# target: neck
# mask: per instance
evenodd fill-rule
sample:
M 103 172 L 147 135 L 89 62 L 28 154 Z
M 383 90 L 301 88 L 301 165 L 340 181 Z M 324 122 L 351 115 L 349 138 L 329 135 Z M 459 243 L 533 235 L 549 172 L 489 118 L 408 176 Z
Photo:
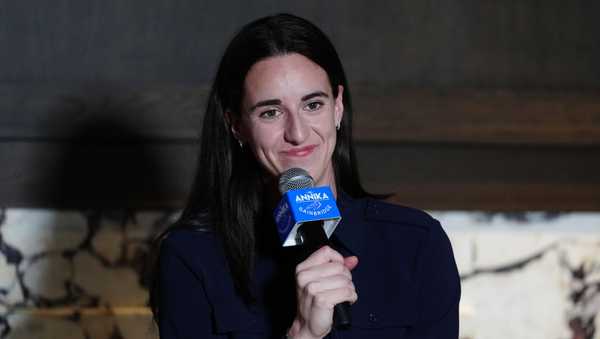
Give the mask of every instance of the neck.
M 315 184 L 316 187 L 329 186 L 332 191 L 334 195 L 334 196 L 337 200 L 337 190 L 334 170 L 333 169 L 332 164 L 329 164 L 329 165 L 324 174 L 319 178 L 317 180 Z

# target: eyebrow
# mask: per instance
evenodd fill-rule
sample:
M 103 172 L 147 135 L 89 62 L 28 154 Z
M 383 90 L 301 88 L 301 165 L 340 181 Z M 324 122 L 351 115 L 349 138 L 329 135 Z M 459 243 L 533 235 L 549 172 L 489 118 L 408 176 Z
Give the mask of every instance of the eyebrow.
M 327 98 L 329 97 L 325 92 L 321 91 L 317 91 L 306 95 L 301 98 L 302 101 L 306 101 L 311 99 L 315 97 L 323 97 Z
M 249 111 L 252 112 L 258 108 L 264 106 L 281 105 L 282 101 L 278 99 L 267 99 L 269 100 L 265 100 L 257 102 L 257 103 L 250 107 Z M 325 92 L 321 91 L 316 91 L 302 97 L 301 99 L 302 101 L 306 101 L 316 97 L 323 97 L 327 98 L 329 97 Z

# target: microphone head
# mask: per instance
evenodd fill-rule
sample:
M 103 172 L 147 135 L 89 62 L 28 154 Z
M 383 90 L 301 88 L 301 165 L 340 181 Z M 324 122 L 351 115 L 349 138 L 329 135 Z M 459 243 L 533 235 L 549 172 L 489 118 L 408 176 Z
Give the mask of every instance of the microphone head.
M 286 192 L 290 190 L 300 189 L 305 188 L 309 188 L 314 186 L 314 180 L 307 171 L 301 168 L 290 168 L 281 174 L 278 185 L 280 193 L 284 194 Z

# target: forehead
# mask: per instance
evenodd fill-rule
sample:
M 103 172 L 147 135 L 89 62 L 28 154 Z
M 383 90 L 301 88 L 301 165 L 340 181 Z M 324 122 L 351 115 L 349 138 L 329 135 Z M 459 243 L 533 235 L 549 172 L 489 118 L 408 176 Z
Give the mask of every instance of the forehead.
M 320 66 L 309 59 L 299 54 L 294 53 L 270 57 L 258 62 L 251 67 L 244 82 L 244 101 L 248 100 L 252 101 L 261 100 L 290 98 L 305 95 L 316 90 L 322 91 L 329 94 L 331 90 L 327 74 Z

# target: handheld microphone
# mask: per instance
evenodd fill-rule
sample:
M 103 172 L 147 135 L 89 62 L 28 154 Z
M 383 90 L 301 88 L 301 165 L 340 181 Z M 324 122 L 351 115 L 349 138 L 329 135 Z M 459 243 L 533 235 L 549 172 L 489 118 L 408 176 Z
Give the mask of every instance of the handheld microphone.
M 282 194 L 282 198 L 274 212 L 274 216 L 281 242 L 284 247 L 301 245 L 304 250 L 304 259 L 321 247 L 328 244 L 328 239 L 339 223 L 341 216 L 335 202 L 333 193 L 329 187 L 314 187 L 314 179 L 302 168 L 291 168 L 284 172 L 279 178 L 279 190 Z M 333 322 L 335 327 L 344 328 L 351 325 L 350 305 L 348 301 L 334 306 Z

